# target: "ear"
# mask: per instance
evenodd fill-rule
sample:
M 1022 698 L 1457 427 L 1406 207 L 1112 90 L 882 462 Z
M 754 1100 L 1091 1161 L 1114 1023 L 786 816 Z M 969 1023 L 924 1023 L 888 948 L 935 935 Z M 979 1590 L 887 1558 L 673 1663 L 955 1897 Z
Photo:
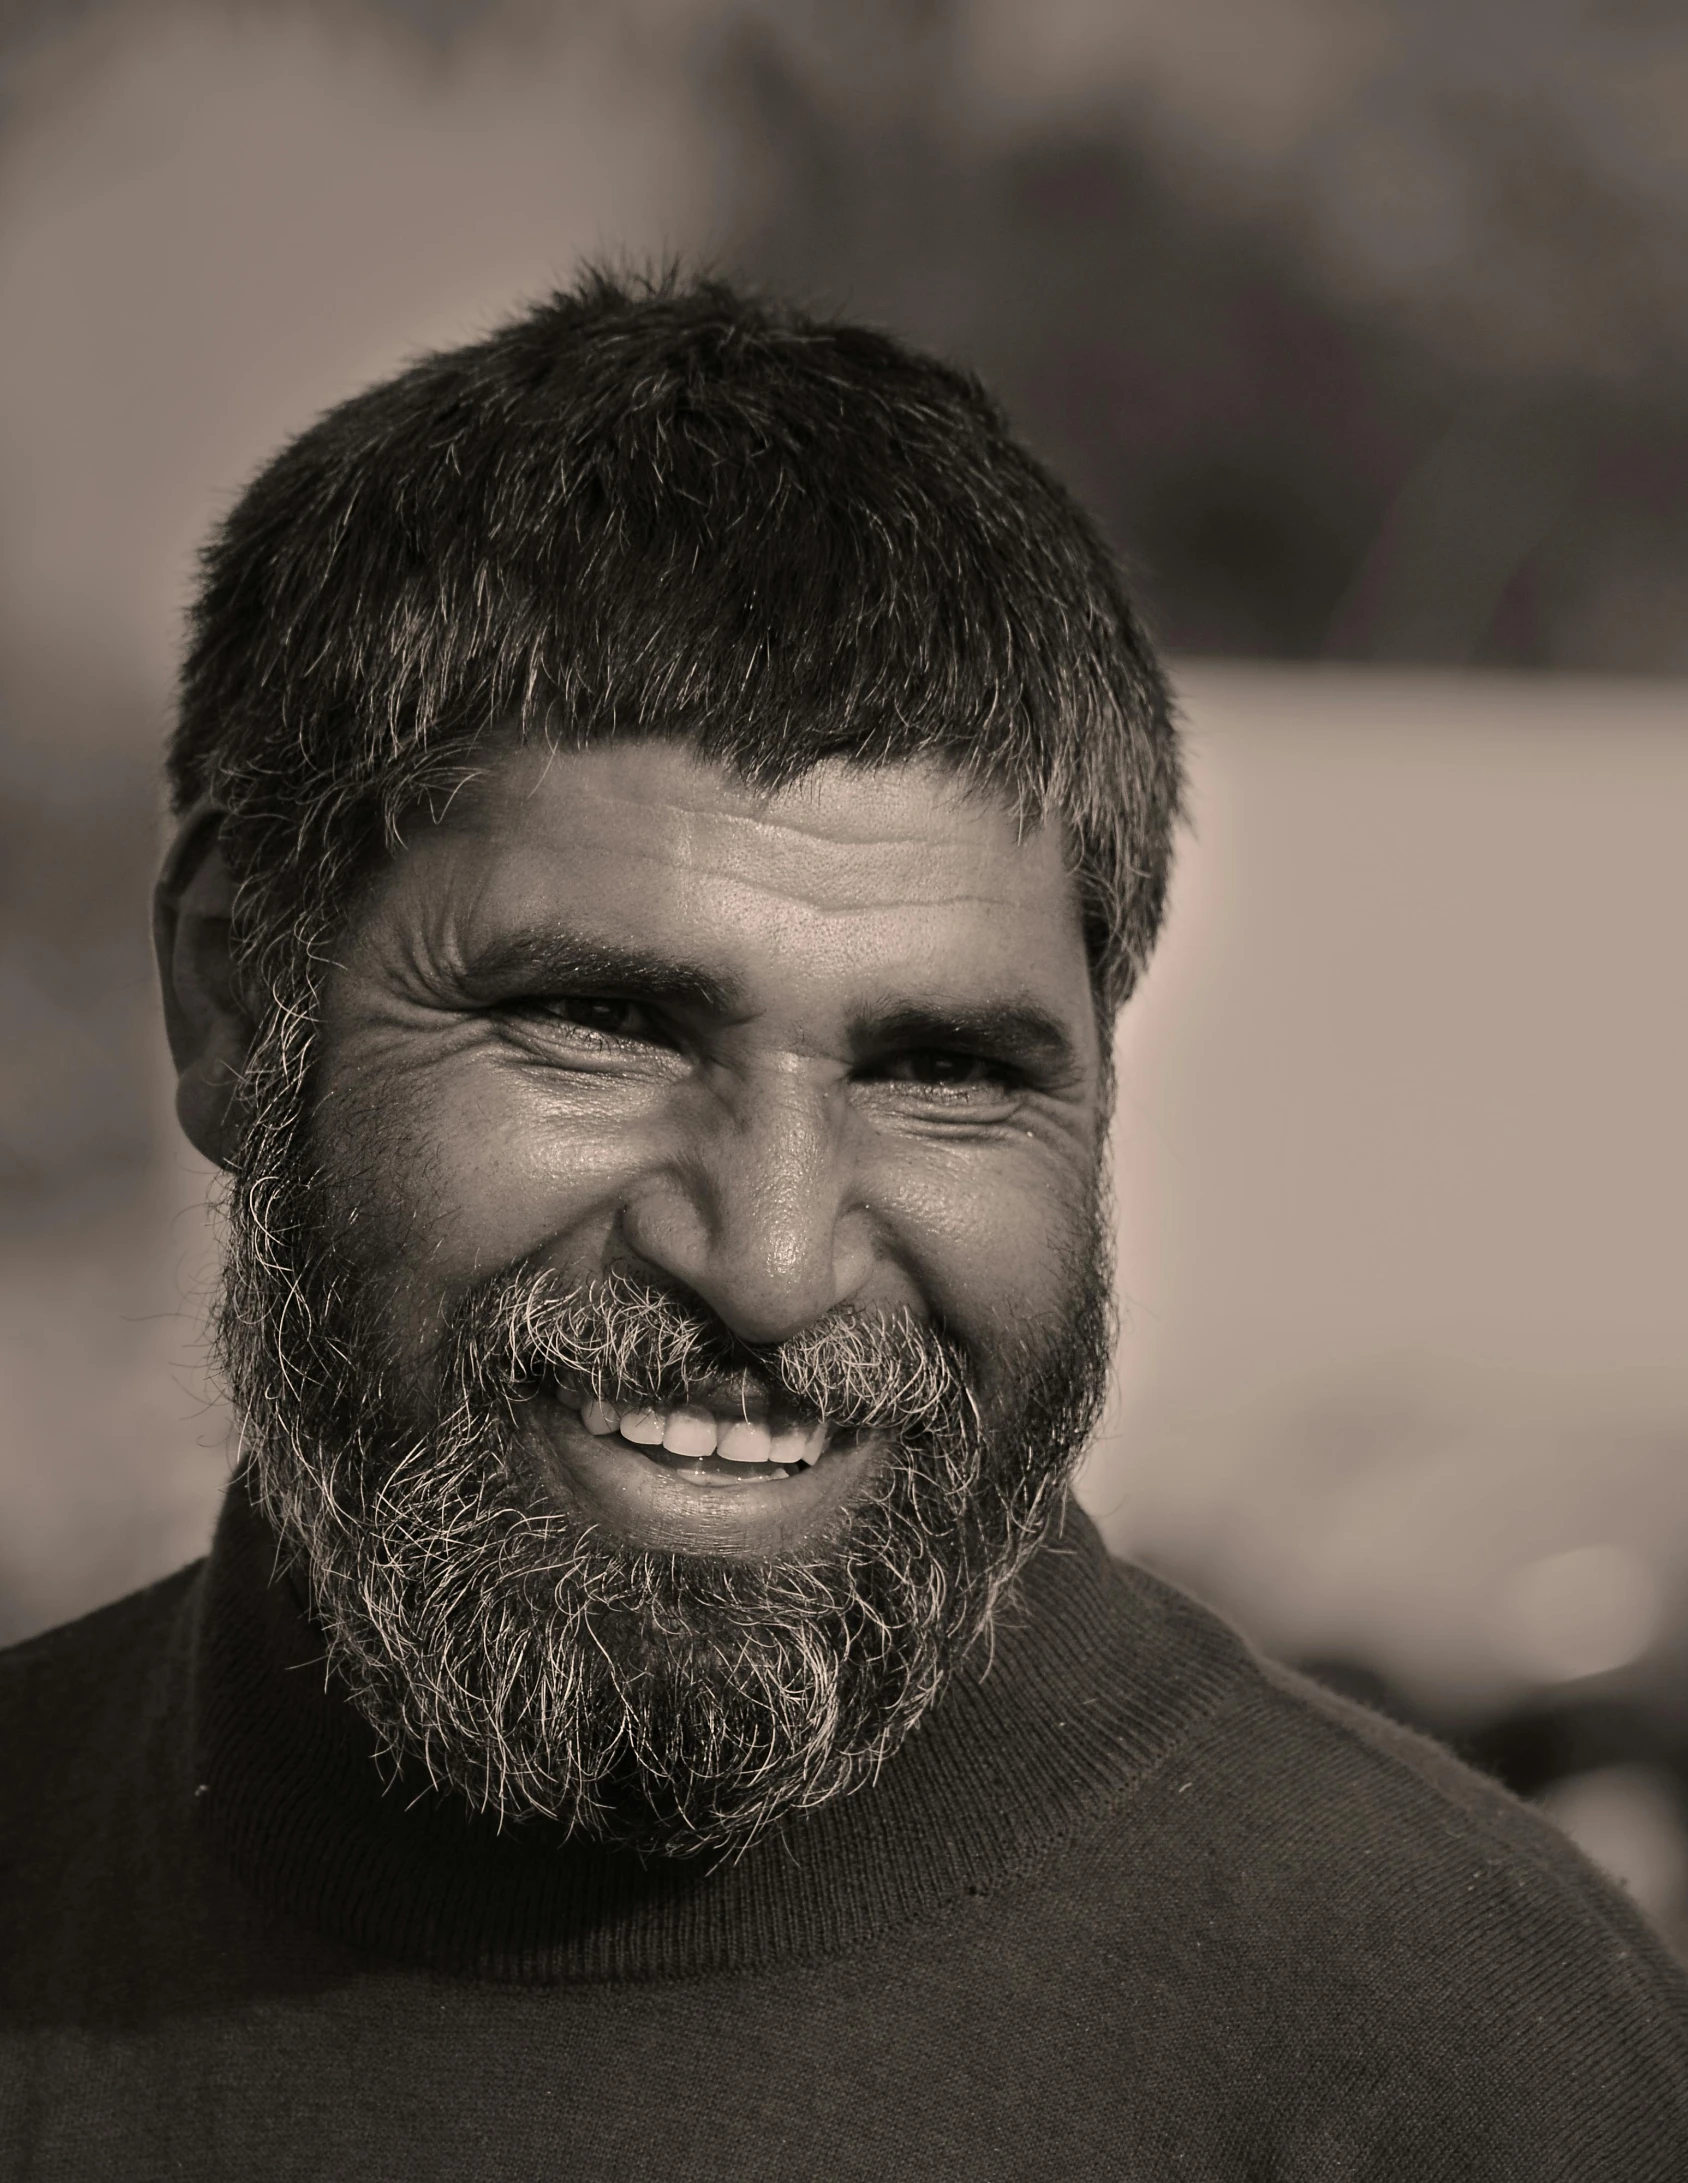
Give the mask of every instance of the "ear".
M 154 896 L 153 925 L 168 1039 L 178 1075 L 177 1114 L 184 1132 L 195 1148 L 218 1165 L 228 1167 L 236 1138 L 235 1097 L 255 1028 L 237 987 L 229 952 L 233 887 L 218 840 L 222 811 L 202 803 L 185 816 L 167 855 Z

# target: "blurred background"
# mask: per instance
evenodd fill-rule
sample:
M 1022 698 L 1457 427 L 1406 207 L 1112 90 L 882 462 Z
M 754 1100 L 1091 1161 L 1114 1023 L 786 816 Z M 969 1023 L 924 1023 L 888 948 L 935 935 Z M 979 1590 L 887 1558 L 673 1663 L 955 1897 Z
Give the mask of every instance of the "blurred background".
M 1195 808 L 1164 950 L 1124 1026 L 1115 1168 L 1127 1317 L 1117 1394 L 1082 1488 L 1111 1539 L 1217 1602 L 1268 1647 L 1446 1736 L 1556 1813 L 1688 1951 L 1688 1010 L 1688 11 L 1676 0 L 777 0 L 0 1 L 0 1638 L 75 1614 L 202 1551 L 227 1466 L 227 1423 L 206 1376 L 200 1310 L 216 1263 L 205 1176 L 174 1134 L 144 934 L 174 657 L 195 544 L 264 455 L 317 411 L 420 348 L 469 337 L 594 254 L 695 257 L 887 324 L 977 365 L 1127 553 L 1181 678 L 1192 739 Z

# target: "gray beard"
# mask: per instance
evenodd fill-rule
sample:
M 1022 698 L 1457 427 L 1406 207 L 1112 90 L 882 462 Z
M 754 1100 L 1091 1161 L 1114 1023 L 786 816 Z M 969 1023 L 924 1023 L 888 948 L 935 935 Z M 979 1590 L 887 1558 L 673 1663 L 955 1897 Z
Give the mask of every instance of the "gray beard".
M 819 1806 L 870 1779 L 938 1698 L 963 1657 L 988 1637 L 1005 1590 L 1061 1512 L 1072 1468 L 1100 1409 L 1111 1350 L 1111 1309 L 1101 1226 L 1041 1339 L 1011 1344 L 983 1370 L 949 1337 L 911 1318 L 836 1314 L 778 1350 L 749 1352 L 691 1302 L 610 1277 L 570 1291 L 547 1269 L 517 1267 L 464 1299 L 425 1376 L 398 1356 L 372 1283 L 342 1273 L 316 1178 L 295 1184 L 272 1158 L 266 1185 L 234 1189 L 218 1348 L 244 1425 L 248 1483 L 303 1580 L 335 1674 L 393 1766 L 415 1769 L 501 1823 L 536 1822 L 647 1854 L 735 1853 L 784 1816 Z M 747 1366 L 806 1411 L 877 1432 L 886 1454 L 836 1537 L 800 1556 L 758 1561 L 637 1550 L 558 1509 L 526 1452 L 525 1401 L 557 1380 L 684 1400 L 688 1372 Z

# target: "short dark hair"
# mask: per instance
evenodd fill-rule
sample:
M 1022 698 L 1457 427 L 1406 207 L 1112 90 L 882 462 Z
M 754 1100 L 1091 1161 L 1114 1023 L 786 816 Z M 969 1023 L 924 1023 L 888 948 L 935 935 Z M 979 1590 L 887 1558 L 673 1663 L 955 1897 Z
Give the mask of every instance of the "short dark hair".
M 1182 775 L 1166 683 L 1107 546 L 1075 501 L 1019 443 L 978 381 L 881 333 L 749 297 L 715 279 L 634 281 L 597 271 L 474 344 L 430 357 L 326 414 L 257 475 L 206 548 L 168 773 L 177 810 L 213 799 L 236 884 L 235 945 L 250 979 L 292 1008 L 355 883 L 418 800 L 461 775 L 477 739 L 507 723 L 575 745 L 617 737 L 676 737 L 760 785 L 779 786 L 829 757 L 873 765 L 928 757 L 1004 794 L 1029 822 L 1057 816 L 1069 830 L 1099 1008 L 1111 1015 L 1146 963 L 1162 914 Z

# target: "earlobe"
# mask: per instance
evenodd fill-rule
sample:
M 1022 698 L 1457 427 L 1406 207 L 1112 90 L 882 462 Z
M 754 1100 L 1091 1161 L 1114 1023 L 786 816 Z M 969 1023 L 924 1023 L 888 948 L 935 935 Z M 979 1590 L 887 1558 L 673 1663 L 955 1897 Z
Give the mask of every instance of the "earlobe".
M 233 889 L 218 838 L 222 812 L 202 803 L 185 816 L 167 855 L 155 893 L 153 923 L 167 1032 L 178 1075 L 177 1110 L 182 1129 L 196 1149 L 219 1165 L 228 1166 L 235 1135 L 234 1102 L 254 1028 L 235 981 L 229 948 Z

